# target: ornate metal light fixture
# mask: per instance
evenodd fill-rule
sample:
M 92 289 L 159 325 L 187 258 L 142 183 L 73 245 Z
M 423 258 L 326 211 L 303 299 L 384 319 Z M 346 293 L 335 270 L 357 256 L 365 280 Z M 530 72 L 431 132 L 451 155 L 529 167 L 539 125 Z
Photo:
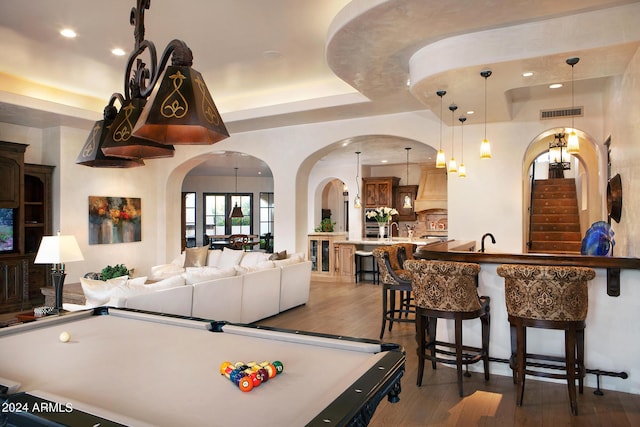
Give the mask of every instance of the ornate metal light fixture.
M 458 169 L 458 173 L 459 177 L 466 177 L 466 168 L 464 162 L 464 145 L 463 126 L 465 121 L 468 120 L 463 116 L 458 119 L 460 121 L 461 125 L 461 161 L 460 165 Z
M 484 92 L 484 138 L 481 144 L 480 151 L 480 155 L 481 159 L 487 159 L 491 158 L 491 147 L 486 135 L 487 121 L 487 79 L 492 75 L 492 71 L 488 70 L 484 70 L 479 73 L 485 79 Z
M 158 62 L 155 45 L 151 41 L 145 40 L 144 11 L 150 8 L 150 0 L 137 0 L 137 6 L 130 11 L 130 22 L 134 27 L 135 46 L 128 59 L 124 81 L 124 94 L 113 94 L 105 110 L 104 121 L 96 123 L 76 162 L 83 165 L 99 167 L 129 167 L 142 165 L 141 158 L 173 157 L 174 149 L 172 144 L 212 144 L 229 136 L 201 74 L 192 68 L 193 54 L 185 42 L 175 39 L 169 43 Z M 116 101 L 121 107 L 116 117 L 112 117 Z M 149 55 L 150 69 L 141 57 L 145 53 Z M 135 159 L 118 163 L 114 158 Z M 170 58 L 172 63 L 166 66 Z
M 549 145 L 549 178 L 564 178 L 564 170 L 570 170 L 570 154 L 566 151 L 567 144 L 564 133 L 559 133 L 554 135 L 554 140 Z
M 574 75 L 573 73 L 574 67 L 579 61 L 579 57 L 574 57 L 566 59 L 566 63 L 571 66 L 571 113 L 572 119 L 571 130 L 568 137 L 567 144 L 567 153 L 574 154 L 579 153 L 579 142 L 578 137 L 575 131 L 574 122 L 574 118 L 575 114 L 574 109 Z
M 449 109 L 451 112 L 452 120 L 451 118 L 452 127 L 451 125 L 452 131 L 452 140 L 451 147 L 452 153 L 451 158 L 449 162 L 448 172 L 452 173 L 456 173 L 457 171 L 457 165 L 454 154 L 454 128 L 455 130 L 454 112 L 458 109 L 457 105 L 453 104 L 449 105 Z
M 439 96 L 441 105 L 440 124 L 440 142 L 439 149 L 437 153 L 436 162 L 436 168 L 446 168 L 446 160 L 444 151 L 442 149 L 442 133 L 443 111 L 443 97 L 447 91 L 441 90 L 436 92 L 437 96 Z

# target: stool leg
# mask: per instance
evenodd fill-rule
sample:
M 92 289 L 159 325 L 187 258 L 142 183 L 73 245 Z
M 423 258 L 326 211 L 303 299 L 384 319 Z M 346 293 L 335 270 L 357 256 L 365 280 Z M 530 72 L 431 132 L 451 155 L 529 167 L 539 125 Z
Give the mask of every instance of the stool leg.
M 526 359 L 526 328 L 521 324 L 516 326 L 517 342 L 517 360 L 516 364 L 517 368 L 517 381 L 518 385 L 517 390 L 517 400 L 516 402 L 518 406 L 522 406 L 523 400 L 525 381 Z
M 422 384 L 424 369 L 426 347 L 425 346 L 426 340 L 425 331 L 427 326 L 426 324 L 426 316 L 419 312 L 416 316 L 416 336 L 418 347 L 417 346 L 418 360 L 418 367 L 417 382 L 417 386 L 421 386 Z
M 578 372 L 579 393 L 583 395 L 584 383 L 585 372 L 584 359 L 584 329 L 580 329 L 576 331 L 577 360 Z
M 384 334 L 387 318 L 389 314 L 388 302 L 387 297 L 387 293 L 390 292 L 390 291 L 386 285 L 383 285 L 382 292 L 383 292 L 382 305 L 382 325 L 380 335 L 380 339 L 382 339 Z
M 576 362 L 576 332 L 574 327 L 565 330 L 565 348 L 566 368 L 567 382 L 572 415 L 577 415 L 576 385 L 575 384 Z
M 455 318 L 455 339 L 456 359 L 457 379 L 458 385 L 459 397 L 463 397 L 463 388 L 462 379 L 463 374 L 462 357 L 463 359 L 462 350 L 462 321 L 460 313 L 456 313 Z
M 390 289 L 389 312 L 390 313 L 389 320 L 389 329 L 388 327 L 389 332 L 391 332 L 393 325 L 394 320 L 397 313 L 396 310 L 396 295 L 397 291 L 394 289 Z
M 490 332 L 490 315 L 487 310 L 487 313 L 480 317 L 481 322 L 482 344 L 482 353 L 484 372 L 485 380 L 489 380 L 489 354 Z
M 510 367 L 512 371 L 513 384 L 518 384 L 517 379 L 517 332 L 516 327 L 512 324 L 510 324 L 510 329 L 511 351 L 511 356 L 509 362 Z
M 437 321 L 437 317 L 430 317 L 427 319 L 428 337 L 429 342 L 428 345 L 430 352 L 430 356 L 432 363 L 432 369 L 436 369 L 436 347 L 435 343 L 436 339 Z

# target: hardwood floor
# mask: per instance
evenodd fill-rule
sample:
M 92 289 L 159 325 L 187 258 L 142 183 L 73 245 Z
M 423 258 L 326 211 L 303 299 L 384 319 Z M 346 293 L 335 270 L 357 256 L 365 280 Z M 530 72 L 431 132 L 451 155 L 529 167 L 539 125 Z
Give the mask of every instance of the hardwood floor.
M 604 426 L 611 427 L 640 425 L 640 395 L 604 390 L 604 396 L 595 396 L 592 389 L 585 387 L 584 394 L 578 394 L 578 416 L 571 416 L 566 384 L 537 381 L 527 377 L 523 407 L 517 407 L 515 403 L 515 387 L 510 377 L 493 375 L 486 384 L 481 373 L 472 373 L 472 378 L 464 378 L 464 398 L 458 398 L 455 369 L 439 365 L 435 371 L 427 363 L 421 388 L 416 386 L 417 360 L 413 324 L 395 324 L 391 333 L 385 332 L 385 340 L 403 345 L 406 351 L 406 371 L 402 383 L 400 402 L 391 404 L 385 400 L 379 405 L 370 426 L 401 426 L 405 427 L 422 426 L 519 426 L 523 427 L 556 426 Z M 257 323 L 263 325 L 377 339 L 380 331 L 381 288 L 368 282 L 353 284 L 312 281 L 309 304 Z

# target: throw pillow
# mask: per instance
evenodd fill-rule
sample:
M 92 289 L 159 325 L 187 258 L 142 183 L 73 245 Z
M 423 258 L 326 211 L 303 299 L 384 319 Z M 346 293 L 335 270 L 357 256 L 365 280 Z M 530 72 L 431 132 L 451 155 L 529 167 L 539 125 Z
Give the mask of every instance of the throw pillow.
M 240 265 L 235 267 L 238 274 L 242 274 L 259 271 L 267 269 L 275 268 L 275 261 L 265 261 L 255 265 L 247 266 Z
M 196 283 L 212 280 L 228 277 L 235 276 L 237 272 L 233 266 L 222 269 L 213 267 L 193 268 L 189 268 L 182 276 L 186 282 L 187 285 L 192 285 Z
M 214 250 L 209 250 L 208 252 L 207 263 L 207 267 L 218 267 L 218 262 L 220 258 L 222 251 L 223 250 L 216 249 Z
M 269 260 L 269 255 L 263 252 L 259 252 L 255 251 L 256 252 L 245 252 L 240 262 L 240 267 L 252 267 L 260 264 L 264 262 Z
M 208 250 L 208 246 L 201 246 L 203 247 L 188 248 L 185 250 L 186 254 L 185 258 L 184 267 L 201 267 L 206 266 L 207 260 Z
M 269 258 L 269 260 L 279 260 L 286 259 L 287 257 L 287 252 L 285 249 L 284 251 L 278 252 L 274 252 Z
M 110 300 L 112 290 L 118 286 L 126 284 L 128 276 L 117 277 L 106 281 L 96 280 L 84 278 L 80 278 L 81 286 L 86 299 L 86 304 L 92 307 L 96 307 L 104 305 Z
M 230 249 L 225 247 L 222 252 L 218 261 L 217 267 L 222 269 L 232 267 L 239 265 L 242 258 L 245 252 L 241 250 L 236 250 Z
M 179 275 L 185 271 L 183 267 L 172 264 L 163 264 L 165 265 L 153 266 L 151 269 L 151 273 L 152 279 L 157 280 L 168 278 L 174 276 Z

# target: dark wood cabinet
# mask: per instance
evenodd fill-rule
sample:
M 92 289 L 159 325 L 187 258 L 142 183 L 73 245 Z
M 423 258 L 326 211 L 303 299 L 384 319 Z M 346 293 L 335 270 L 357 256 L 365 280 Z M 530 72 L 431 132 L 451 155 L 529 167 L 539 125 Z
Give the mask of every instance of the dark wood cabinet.
M 364 208 L 389 207 L 395 207 L 394 191 L 401 179 L 397 177 L 377 177 L 373 178 L 363 178 L 364 198 Z
M 418 187 L 417 185 L 408 185 L 404 186 L 397 186 L 395 193 L 395 201 L 394 206 L 398 212 L 397 221 L 415 221 L 417 217 L 415 210 L 415 203 L 417 195 Z M 404 208 L 405 198 L 409 198 L 411 207 Z
M 0 208 L 9 208 L 13 210 L 13 249 L 0 253 L 0 313 L 24 310 L 43 303 L 43 297 L 39 288 L 52 285 L 47 265 L 35 265 L 34 260 L 43 235 L 52 235 L 52 180 L 53 166 L 24 164 L 24 155 L 27 145 L 4 142 L 0 142 L 0 177 L 2 181 L 0 188 Z

